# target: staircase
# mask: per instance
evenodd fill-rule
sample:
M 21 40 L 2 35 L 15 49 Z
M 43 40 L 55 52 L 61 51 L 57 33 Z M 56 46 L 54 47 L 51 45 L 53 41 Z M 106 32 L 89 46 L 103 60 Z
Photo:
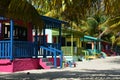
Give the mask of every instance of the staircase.
M 45 60 L 41 59 L 40 59 L 39 63 L 42 67 L 46 69 L 46 68 L 49 69 L 54 66 L 54 68 L 57 68 L 57 56 L 59 56 L 60 60 L 59 61 L 60 65 L 59 65 L 61 69 L 62 67 L 62 63 L 63 59 L 62 61 L 63 55 L 63 54 L 61 50 L 51 47 L 40 46 L 40 54 L 41 52 L 44 57 L 44 55 L 47 56 L 52 56 L 53 57 L 53 61 L 52 66 L 50 65 L 51 66 L 47 66 L 47 65 L 51 64 L 47 62 L 50 60 L 43 61 Z M 53 54 L 50 54 L 51 53 Z
M 39 64 L 42 69 L 50 69 L 55 68 L 52 62 L 51 62 L 46 58 L 42 58 L 39 60 Z

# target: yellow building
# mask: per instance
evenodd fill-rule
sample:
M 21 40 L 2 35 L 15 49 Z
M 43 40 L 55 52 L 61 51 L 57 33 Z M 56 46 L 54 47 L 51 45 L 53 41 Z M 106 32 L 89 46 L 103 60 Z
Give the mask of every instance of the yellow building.
M 81 43 L 80 38 L 83 37 L 83 33 L 80 32 L 80 31 L 69 29 L 67 28 L 68 29 L 63 28 L 65 29 L 62 29 L 62 44 L 60 45 L 62 45 L 61 49 L 63 52 L 63 54 L 67 61 L 76 60 L 77 60 L 77 55 L 78 57 L 81 51 Z M 53 41 L 54 43 L 58 42 L 59 38 L 58 34 L 59 34 L 57 30 L 53 30 L 52 33 Z

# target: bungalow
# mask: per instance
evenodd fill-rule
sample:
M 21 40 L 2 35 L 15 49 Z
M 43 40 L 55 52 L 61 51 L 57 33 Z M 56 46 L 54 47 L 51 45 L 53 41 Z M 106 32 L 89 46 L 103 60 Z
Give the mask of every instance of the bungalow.
M 13 9 L 13 5 L 10 5 L 10 2 L 4 4 L 6 4 L 1 6 L 0 10 L 3 9 L 7 9 L 2 12 L 0 12 L 0 51 L 0 72 L 12 72 L 26 70 L 37 69 L 41 68 L 50 69 L 51 67 L 55 67 L 60 66 L 62 69 L 62 54 L 63 54 L 61 50 L 61 26 L 62 24 L 66 24 L 66 22 L 55 19 L 50 18 L 45 16 L 40 16 L 34 8 L 28 3 L 24 1 L 21 1 L 19 0 L 21 4 L 24 3 L 27 5 L 23 5 L 22 8 L 23 8 L 26 6 L 30 6 L 25 10 L 28 11 L 23 13 L 24 14 L 18 14 L 18 12 L 20 13 L 24 12 L 22 10 L 16 9 L 7 10 L 8 6 L 10 8 L 12 7 Z M 48 43 L 46 41 L 45 33 L 47 32 L 44 30 L 48 28 L 55 28 L 59 29 L 59 42 L 58 44 Z M 41 32 L 43 29 L 43 37 L 40 37 L 40 45 L 38 42 L 38 32 Z M 33 36 L 32 31 L 35 30 L 35 37 L 33 42 Z M 46 59 L 48 55 L 53 57 L 50 59 Z M 21 8 L 21 7 L 16 4 L 15 3 L 16 8 Z M 46 65 L 48 64 L 44 61 L 51 61 L 51 63 L 47 63 L 50 65 Z M 42 54 L 43 58 L 39 58 Z M 25 16 L 27 12 L 28 15 L 29 16 Z M 57 56 L 60 56 L 58 60 Z M 40 54 L 38 53 L 40 50 Z M 20 11 L 15 11 L 18 10 Z M 32 16 L 33 15 L 35 16 Z

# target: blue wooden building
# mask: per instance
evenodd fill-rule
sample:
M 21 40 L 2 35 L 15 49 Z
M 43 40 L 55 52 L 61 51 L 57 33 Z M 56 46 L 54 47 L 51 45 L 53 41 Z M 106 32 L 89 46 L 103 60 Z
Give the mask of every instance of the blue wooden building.
M 38 30 L 37 32 L 38 28 L 34 27 L 35 26 L 31 24 L 33 23 L 28 23 L 22 22 L 24 21 L 10 19 L 8 18 L 0 17 L 0 71 L 4 71 L 11 72 L 17 71 L 30 69 L 34 69 L 39 68 L 40 64 L 38 56 L 44 56 L 42 57 L 46 58 L 46 56 L 52 56 L 53 60 L 53 63 L 54 67 L 57 67 L 57 56 L 61 56 L 58 58 L 60 58 L 59 62 L 61 67 L 62 67 L 62 54 L 63 54 L 61 50 L 61 30 L 62 24 L 67 24 L 66 22 L 51 18 L 44 16 L 40 16 L 42 20 L 44 25 L 43 30 L 43 36 L 39 38 L 43 38 L 39 40 L 38 39 L 38 34 L 37 36 Z M 51 43 L 47 43 L 45 39 L 45 29 L 47 29 L 47 28 L 51 29 L 58 28 L 59 30 L 59 42 L 57 44 Z M 29 65 L 23 68 L 19 69 L 19 68 L 23 66 L 17 66 L 18 63 L 15 62 L 19 62 L 19 64 L 25 65 L 29 63 Z M 33 38 L 32 31 L 34 28 L 35 30 L 35 40 L 33 43 L 32 38 Z M 4 70 L 6 67 L 10 69 L 7 70 Z M 26 26 L 22 24 L 26 23 Z M 40 51 L 40 54 L 38 54 L 38 51 Z M 32 66 L 35 65 L 35 67 L 29 67 Z M 14 70 L 14 65 L 16 65 L 15 68 Z M 9 65 L 8 64 L 8 63 L 12 65 L 11 66 Z M 34 64 L 32 63 L 30 62 L 34 62 Z M 24 63 L 21 62 L 24 61 Z
M 27 5 L 31 6 L 26 8 L 28 8 L 33 9 L 33 13 L 36 18 L 37 15 L 38 19 L 37 17 L 36 19 L 31 16 L 30 16 L 32 12 L 30 13 L 29 14 L 30 17 L 26 16 L 24 16 L 24 12 L 23 14 L 19 14 L 19 16 L 15 16 L 13 15 L 17 15 L 17 11 L 15 12 L 11 9 L 13 11 L 7 11 L 7 10 L 4 12 L 2 12 L 7 14 L 3 14 L 0 12 L 0 50 L 0 72 L 11 72 L 20 71 L 24 70 L 37 69 L 41 67 L 45 68 L 45 67 L 49 68 L 51 67 L 47 67 L 47 65 L 43 62 L 42 61 L 43 58 L 47 58 L 47 56 L 52 56 L 52 59 L 50 59 L 54 67 L 60 66 L 61 68 L 62 66 L 62 60 L 61 41 L 61 30 L 62 24 L 66 25 L 67 24 L 66 22 L 51 18 L 44 16 L 40 16 L 30 4 L 27 4 L 26 2 L 26 6 L 29 6 Z M 59 32 L 59 42 L 55 44 L 53 43 L 47 43 L 45 37 L 45 29 L 55 29 L 57 28 Z M 5 9 L 8 7 L 9 3 L 8 1 L 7 6 L 0 3 L 1 6 L 0 11 L 1 9 Z M 43 31 L 43 36 L 39 38 L 41 39 L 38 42 L 38 32 L 40 32 Z M 35 38 L 33 42 L 33 36 L 32 32 L 33 28 L 35 31 Z M 44 56 L 41 58 L 39 58 L 39 56 Z M 57 56 L 59 56 L 59 58 L 57 61 Z M 25 11 L 28 11 L 29 13 L 29 9 Z M 19 5 L 18 8 L 20 8 Z M 37 53 L 40 52 L 40 54 Z M 22 2 L 24 2 L 23 0 Z M 9 7 L 11 7 L 10 5 Z M 24 19 L 25 18 L 25 21 Z

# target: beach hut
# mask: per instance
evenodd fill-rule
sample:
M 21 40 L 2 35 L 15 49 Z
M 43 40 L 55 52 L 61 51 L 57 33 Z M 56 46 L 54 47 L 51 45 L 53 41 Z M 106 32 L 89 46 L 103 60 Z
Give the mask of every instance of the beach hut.
M 83 50 L 82 52 L 83 52 L 86 59 L 86 57 L 89 58 L 96 58 L 96 55 L 100 53 L 101 53 L 101 48 L 102 48 L 100 43 L 101 43 L 102 40 L 98 39 L 100 38 L 97 38 L 90 36 L 85 35 L 83 38 L 81 38 Z
M 102 50 L 105 54 L 106 53 L 107 56 L 116 56 L 117 54 L 117 50 L 116 52 L 117 48 L 119 50 L 117 47 L 119 46 L 112 47 L 112 43 L 106 41 L 102 41 L 101 43 L 102 45 Z
M 18 71 L 35 69 L 39 69 L 40 67 L 49 69 L 50 67 L 51 66 L 47 66 L 44 61 L 43 58 L 40 58 L 38 57 L 42 55 L 45 59 L 47 55 L 53 56 L 53 59 L 50 61 L 53 61 L 53 66 L 56 67 L 57 67 L 57 60 L 56 56 L 60 55 L 60 59 L 59 64 L 62 68 L 62 52 L 60 49 L 60 44 L 59 45 L 59 49 L 56 49 L 51 43 L 50 45 L 46 43 L 45 38 L 45 29 L 59 26 L 58 28 L 61 29 L 61 25 L 65 22 L 54 19 L 43 16 L 40 16 L 35 9 L 35 8 L 30 5 L 27 1 L 23 0 L 1 0 L 0 3 L 0 25 L 0 72 L 13 72 Z M 43 41 L 42 39 L 40 45 L 38 45 L 38 31 L 41 32 L 43 28 Z M 33 36 L 32 32 L 33 28 L 35 31 L 35 39 L 33 42 Z M 40 49 L 42 54 L 38 54 L 38 52 Z M 19 6 L 17 5 L 20 4 L 25 4 L 23 5 Z M 61 30 L 59 30 L 60 32 L 61 35 Z M 59 43 L 61 43 L 61 39 L 60 41 Z
M 83 33 L 80 33 L 82 32 L 78 29 L 73 29 L 73 28 L 69 26 L 70 27 L 63 27 L 62 30 L 62 47 L 61 48 L 64 54 L 64 56 L 66 59 L 66 61 L 77 61 L 77 58 L 80 52 L 81 48 L 81 44 L 80 37 L 83 37 Z

